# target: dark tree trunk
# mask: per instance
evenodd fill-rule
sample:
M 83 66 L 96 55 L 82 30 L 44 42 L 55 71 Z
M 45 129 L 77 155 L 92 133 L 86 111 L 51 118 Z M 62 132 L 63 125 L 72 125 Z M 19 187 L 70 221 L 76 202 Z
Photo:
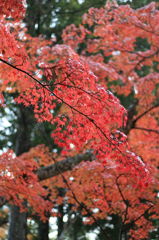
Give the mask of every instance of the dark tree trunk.
M 15 152 L 17 156 L 21 155 L 23 153 L 28 151 L 30 147 L 30 131 L 31 133 L 30 126 L 31 120 L 33 120 L 32 116 L 32 112 L 28 109 L 23 106 L 24 105 L 19 105 L 18 113 L 17 126 L 17 133 L 15 145 Z M 20 211 L 19 207 L 15 206 L 11 206 L 10 214 L 9 227 L 8 240 L 26 240 L 27 224 L 27 213 L 25 212 L 20 212 Z M 25 201 L 25 207 L 27 203 Z
M 38 240 L 49 240 L 49 220 L 48 220 L 45 222 L 44 222 L 40 220 L 38 222 Z
M 60 237 L 63 231 L 64 226 L 63 217 L 64 214 L 63 209 L 63 204 L 62 204 L 58 206 L 58 213 L 61 215 L 57 217 L 57 221 L 58 231 L 58 237 Z
M 10 221 L 9 229 L 9 233 L 8 240 L 26 240 L 26 236 L 27 222 L 27 213 L 25 212 L 21 213 L 19 209 L 19 207 L 15 206 L 11 206 Z

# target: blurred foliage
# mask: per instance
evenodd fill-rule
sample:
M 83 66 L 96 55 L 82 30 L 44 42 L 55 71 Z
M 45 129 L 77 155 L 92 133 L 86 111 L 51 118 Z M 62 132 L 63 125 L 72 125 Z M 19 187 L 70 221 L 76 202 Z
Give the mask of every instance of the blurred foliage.
M 27 11 L 25 21 L 27 25 L 29 32 L 32 36 L 36 36 L 40 34 L 41 34 L 49 38 L 52 36 L 56 36 L 58 42 L 62 41 L 61 40 L 61 34 L 63 29 L 68 25 L 73 23 L 77 25 L 81 22 L 81 16 L 86 12 L 87 12 L 90 7 L 100 7 L 104 5 L 105 4 L 105 0 L 87 0 L 80 4 L 78 0 L 68 0 L 70 1 L 63 0 L 57 1 L 59 0 L 27 0 L 27 6 L 28 4 Z

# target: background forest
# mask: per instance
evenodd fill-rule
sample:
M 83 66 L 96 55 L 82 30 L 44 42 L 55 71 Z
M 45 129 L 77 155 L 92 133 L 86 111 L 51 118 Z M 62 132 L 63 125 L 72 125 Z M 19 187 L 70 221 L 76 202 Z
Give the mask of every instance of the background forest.
M 3 181 L 0 182 L 1 197 L 0 220 L 0 239 L 5 240 L 137 240 L 159 240 L 159 197 L 158 193 L 159 145 L 159 44 L 159 18 L 158 1 L 143 0 L 119 1 L 91 0 L 80 1 L 76 0 L 27 0 L 25 16 L 19 25 L 13 22 L 15 18 L 5 17 L 5 25 L 10 24 L 10 32 L 20 44 L 24 44 L 27 55 L 30 59 L 30 65 L 28 69 L 23 68 L 23 61 L 13 59 L 9 54 L 14 54 L 19 60 L 22 54 L 19 50 L 8 54 L 0 64 L 1 91 L 5 100 L 0 106 L 0 138 L 1 154 L 11 148 L 22 164 L 21 168 L 24 184 L 18 186 L 18 182 L 7 187 L 8 195 L 3 190 Z M 35 78 L 41 79 L 42 86 L 48 86 L 48 78 L 50 93 L 56 90 L 56 84 L 66 88 L 64 92 L 58 89 L 61 98 L 67 97 L 72 104 L 73 108 L 79 104 L 81 98 L 87 109 L 91 112 L 85 123 L 82 117 L 79 124 L 74 121 L 80 117 L 72 114 L 68 106 L 61 101 L 47 100 L 47 93 L 42 94 L 45 90 L 37 87 L 28 89 L 25 79 L 20 82 L 21 75 L 17 76 L 15 82 L 9 80 L 17 74 L 8 71 L 10 66 L 5 65 L 5 61 L 11 65 L 30 73 Z M 36 172 L 43 188 L 45 193 L 35 184 L 36 192 L 28 192 L 29 175 L 34 178 L 31 174 L 22 170 L 28 166 L 28 172 Z M 64 63 L 71 57 L 76 58 L 78 63 L 68 66 L 76 72 L 71 79 L 79 77 L 81 68 L 85 72 L 75 85 L 74 80 L 70 80 L 70 85 L 65 85 L 65 77 L 69 78 L 73 74 L 66 70 L 69 62 Z M 117 147 L 120 152 L 125 152 L 127 140 L 131 147 L 127 152 L 129 159 L 137 157 L 128 163 L 113 149 Z M 55 167 L 53 178 L 45 177 L 42 171 L 51 162 Z M 93 78 L 88 68 L 97 76 L 100 94 L 93 95 L 89 88 L 94 90 Z M 111 147 L 102 142 L 102 132 L 106 132 L 110 131 Z M 104 116 L 103 110 L 107 100 L 110 101 L 110 109 L 104 125 L 103 120 Z M 99 127 L 91 116 L 95 115 L 92 109 L 99 108 Z M 11 170 L 3 169 L 4 154 L 1 159 L 1 178 Z M 69 133 L 72 138 L 67 140 L 67 127 L 72 116 L 73 124 Z M 96 131 L 89 125 L 89 121 L 95 122 L 96 127 L 101 138 L 94 137 Z M 50 113 L 60 119 L 60 133 L 58 131 L 59 125 L 50 118 Z M 8 46 L 4 48 L 5 43 L 1 43 L 1 57 L 5 56 Z M 105 98 L 102 91 L 104 86 L 108 90 L 107 94 L 109 99 Z M 39 164 L 40 170 L 34 169 L 31 160 Z M 40 63 L 47 62 L 43 74 Z M 107 150 L 109 152 L 106 163 L 103 158 Z M 90 102 L 81 93 L 89 94 Z M 47 110 L 54 104 L 54 108 L 48 114 Z M 97 104 L 99 99 L 91 100 L 101 97 L 100 108 Z M 79 106 L 80 111 L 86 116 L 85 110 Z M 120 104 L 127 110 L 127 123 L 125 123 L 126 112 Z M 99 164 L 94 158 L 99 153 Z M 12 166 L 15 170 L 18 163 L 14 162 Z M 120 103 L 112 96 L 111 92 L 119 99 Z M 88 129 L 81 130 L 86 123 Z M 67 160 L 61 164 L 57 166 L 56 163 Z M 133 16 L 129 23 L 128 15 Z M 73 86 L 77 92 L 71 92 Z M 41 197 L 36 195 L 39 190 Z M 29 159 L 30 163 L 23 165 Z M 77 133 L 73 127 L 78 128 Z M 64 96 L 67 91 L 69 96 Z M 91 153 L 96 150 L 96 155 Z M 20 173 L 18 169 L 15 175 Z M 12 164 L 10 159 L 7 163 Z M 71 97 L 77 100 L 72 101 Z M 66 76 L 62 75 L 66 71 Z M 109 129 L 105 129 L 107 124 Z M 18 192 L 18 188 L 23 190 Z

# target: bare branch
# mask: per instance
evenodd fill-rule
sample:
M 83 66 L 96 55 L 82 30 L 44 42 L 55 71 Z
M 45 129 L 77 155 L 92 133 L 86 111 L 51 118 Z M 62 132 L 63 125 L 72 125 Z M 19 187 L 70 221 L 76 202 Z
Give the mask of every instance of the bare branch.
M 77 155 L 73 157 L 69 157 L 61 161 L 55 163 L 48 166 L 39 168 L 36 172 L 39 180 L 40 181 L 56 176 L 67 171 L 69 171 L 73 169 L 76 166 L 83 161 L 90 161 L 94 160 L 94 157 L 92 153 L 90 152 L 85 152 L 87 153 Z
M 156 104 L 152 106 L 141 114 L 135 119 L 133 121 L 134 127 L 136 123 L 140 118 L 141 118 L 152 110 L 158 107 L 159 107 L 159 103 Z
M 159 134 L 159 130 L 151 129 L 149 129 L 141 127 L 134 127 L 134 129 L 141 130 L 149 132 L 153 132 L 154 133 Z

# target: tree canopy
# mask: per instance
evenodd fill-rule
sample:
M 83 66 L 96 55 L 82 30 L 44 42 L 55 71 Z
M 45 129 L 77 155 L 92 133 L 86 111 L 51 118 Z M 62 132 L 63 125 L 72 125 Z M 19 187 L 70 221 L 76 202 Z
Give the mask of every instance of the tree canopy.
M 46 221 L 51 216 L 59 216 L 60 211 L 58 207 L 64 204 L 68 206 L 71 216 L 79 212 L 83 223 L 89 225 L 95 224 L 100 230 L 99 239 L 149 239 L 150 235 L 157 239 L 156 231 L 158 222 L 158 187 L 159 101 L 159 50 L 158 46 L 159 36 L 159 14 L 158 5 L 153 2 L 137 10 L 128 5 L 120 5 L 115 1 L 107 1 L 106 5 L 100 8 L 91 8 L 82 16 L 82 21 L 79 25 L 71 24 L 64 29 L 61 38 L 63 44 L 57 44 L 54 35 L 45 33 L 45 19 L 34 19 L 34 28 L 38 21 L 44 21 L 44 25 L 39 24 L 43 29 L 43 35 L 38 35 L 40 30 L 34 35 L 29 24 L 27 30 L 25 15 L 26 7 L 22 1 L 12 0 L 0 1 L 0 40 L 0 104 L 2 117 L 6 114 L 6 110 L 16 118 L 17 129 L 14 133 L 14 125 L 6 135 L 7 139 L 12 136 L 13 145 L 4 140 L 0 157 L 0 197 L 1 206 L 7 203 L 11 204 L 11 217 L 8 240 L 25 240 L 26 230 L 27 211 L 31 212 L 29 218 L 40 217 L 41 221 Z M 118 231 L 111 231 L 109 227 L 111 220 L 108 219 L 113 219 L 113 225 Z M 103 225 L 102 220 L 108 221 L 109 225 Z M 46 128 L 43 132 L 44 123 Z

